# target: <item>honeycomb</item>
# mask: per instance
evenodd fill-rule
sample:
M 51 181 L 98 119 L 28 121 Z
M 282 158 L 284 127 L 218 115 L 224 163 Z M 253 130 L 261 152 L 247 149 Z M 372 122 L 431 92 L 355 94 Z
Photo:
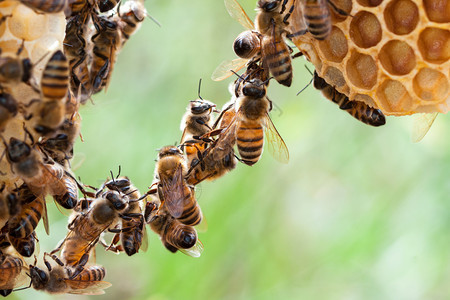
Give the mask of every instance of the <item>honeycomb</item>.
M 351 99 L 365 102 L 369 105 L 378 108 L 388 115 L 407 115 L 417 113 L 447 113 L 450 108 L 450 1 L 442 0 L 426 0 L 422 1 L 402 0 L 356 0 L 332 0 L 335 5 L 348 14 L 338 14 L 329 6 L 332 13 L 332 30 L 327 39 L 320 41 L 313 38 L 309 33 L 292 38 L 293 42 L 304 55 L 314 64 L 319 75 L 340 92 L 345 94 Z M 302 13 L 300 5 L 295 4 L 293 12 L 289 20 L 288 32 L 294 33 L 303 28 Z M 290 7 L 295 0 L 291 0 L 286 7 Z

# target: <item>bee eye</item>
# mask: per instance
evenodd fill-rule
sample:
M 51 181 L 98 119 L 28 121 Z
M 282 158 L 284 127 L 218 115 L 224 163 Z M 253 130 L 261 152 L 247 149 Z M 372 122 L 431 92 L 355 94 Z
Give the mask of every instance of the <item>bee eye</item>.
M 278 1 L 273 1 L 271 2 L 270 2 L 265 5 L 264 5 L 263 9 L 266 11 L 273 11 L 278 5 Z

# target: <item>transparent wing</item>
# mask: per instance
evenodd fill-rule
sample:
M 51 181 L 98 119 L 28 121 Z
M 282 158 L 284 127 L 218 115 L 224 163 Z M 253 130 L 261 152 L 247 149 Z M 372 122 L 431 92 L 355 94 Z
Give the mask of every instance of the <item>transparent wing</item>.
M 196 258 L 200 257 L 203 251 L 204 247 L 200 240 L 198 239 L 196 244 L 192 247 L 188 249 L 179 249 L 180 251 L 181 252 L 189 256 Z
M 49 234 L 49 227 L 48 218 L 46 202 L 43 196 L 39 196 L 39 201 L 41 201 L 43 202 L 43 206 L 42 219 L 45 231 L 47 234 L 48 236 Z
M 74 288 L 67 293 L 73 294 L 86 295 L 100 295 L 105 293 L 104 289 L 108 288 L 113 285 L 112 284 L 108 282 L 104 281 L 93 281 L 91 286 L 88 287 L 83 289 L 78 289 Z M 79 281 L 67 279 L 66 278 L 66 282 L 71 288 L 72 282 L 74 286 L 75 286 L 79 285 Z
M 265 122 L 264 121 L 265 129 L 265 133 L 267 145 L 269 151 L 276 160 L 282 163 L 288 163 L 289 159 L 289 152 L 287 147 L 284 141 L 278 132 L 276 128 L 270 118 L 268 113 L 266 113 Z
M 245 12 L 239 3 L 235 0 L 225 0 L 224 2 L 227 10 L 231 17 L 237 21 L 243 26 L 248 29 L 252 30 L 255 29 L 254 24 Z
M 146 252 L 148 249 L 148 236 L 145 224 L 144 225 L 142 233 L 142 242 L 140 248 L 141 251 Z
M 72 172 L 73 171 L 75 171 L 80 168 L 84 161 L 85 161 L 86 157 L 87 156 L 83 153 L 76 152 L 70 162 Z
M 163 195 L 164 205 L 172 216 L 176 218 L 180 217 L 182 215 L 184 207 L 185 189 L 186 187 L 183 181 L 182 167 L 183 166 L 179 165 L 174 173 L 172 180 L 162 180 L 161 190 Z
M 412 127 L 411 138 L 412 142 L 416 143 L 421 141 L 427 133 L 431 127 L 438 114 L 439 113 L 425 113 L 423 114 L 417 114 L 413 115 L 413 123 Z
M 198 232 L 202 232 L 203 233 L 207 231 L 208 227 L 208 223 L 206 218 L 203 214 L 203 217 L 201 223 L 195 226 Z
M 248 60 L 249 59 L 237 58 L 236 59 L 229 61 L 231 60 L 226 60 L 224 61 L 216 68 L 210 78 L 214 81 L 220 81 L 225 79 L 233 75 L 233 74 L 232 70 L 236 72 L 240 70 L 244 67 Z

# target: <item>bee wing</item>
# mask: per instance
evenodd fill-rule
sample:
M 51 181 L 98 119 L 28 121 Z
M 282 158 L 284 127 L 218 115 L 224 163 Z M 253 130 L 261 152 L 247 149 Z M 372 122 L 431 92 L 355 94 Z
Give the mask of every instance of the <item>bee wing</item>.
M 183 182 L 182 166 L 180 164 L 175 171 L 172 180 L 162 180 L 162 184 L 161 188 L 164 200 L 164 204 L 168 211 L 173 217 L 177 218 L 181 216 L 183 212 L 184 206 L 184 196 L 185 186 Z
M 77 171 L 75 170 L 79 169 L 85 160 L 86 159 L 86 155 L 83 153 L 77 152 L 75 153 L 74 153 L 73 157 L 70 163 L 72 172 L 73 171 Z
M 68 293 L 72 294 L 87 295 L 100 295 L 105 293 L 104 289 L 108 288 L 113 285 L 112 284 L 108 282 L 104 281 L 92 281 L 90 286 L 82 289 L 78 288 L 80 284 L 80 280 L 75 280 L 65 279 L 65 281 L 71 289 Z
M 148 236 L 145 224 L 144 225 L 142 233 L 142 242 L 140 248 L 141 251 L 146 252 L 148 249 Z
M 413 117 L 413 123 L 412 127 L 411 138 L 412 142 L 416 143 L 421 141 L 427 133 L 431 127 L 438 114 L 439 113 L 425 113 L 423 114 L 415 114 Z
M 224 61 L 216 68 L 210 78 L 214 81 L 220 81 L 225 79 L 233 75 L 233 74 L 232 70 L 236 72 L 243 68 L 247 62 L 248 60 L 249 59 L 237 58 L 233 60 L 226 60 Z
M 204 247 L 200 240 L 198 239 L 197 238 L 197 243 L 192 247 L 188 249 L 179 249 L 180 251 L 181 252 L 189 256 L 196 258 L 200 257 L 203 251 Z
M 240 23 L 241 25 L 250 30 L 254 30 L 254 23 L 253 23 L 239 3 L 235 0 L 225 0 L 224 2 L 227 10 L 231 17 Z
M 43 206 L 42 219 L 45 231 L 47 234 L 48 236 L 50 231 L 49 228 L 48 218 L 46 202 L 43 196 L 40 196 L 38 197 L 40 201 L 43 201 Z
M 206 232 L 208 228 L 208 224 L 207 220 L 203 214 L 203 217 L 201 223 L 195 226 L 198 232 Z
M 267 112 L 264 120 L 265 130 L 265 134 L 269 152 L 272 154 L 275 159 L 282 163 L 288 163 L 289 159 L 289 152 L 287 147 L 284 141 L 278 132 L 270 117 Z

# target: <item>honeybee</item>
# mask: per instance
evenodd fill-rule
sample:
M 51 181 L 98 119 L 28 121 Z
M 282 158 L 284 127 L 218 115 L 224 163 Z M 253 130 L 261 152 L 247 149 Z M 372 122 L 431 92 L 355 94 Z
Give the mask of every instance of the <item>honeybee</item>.
M 97 3 L 98 9 L 99 7 L 100 12 L 106 12 L 116 7 L 120 0 L 95 0 Z
M 173 217 L 164 209 L 158 209 L 160 202 L 156 195 L 149 195 L 154 199 L 147 203 L 145 215 L 146 215 L 146 219 L 152 230 L 159 235 L 164 246 L 170 251 L 174 253 L 179 250 L 185 254 L 194 257 L 199 257 L 203 250 L 203 246 L 197 236 L 197 233 L 193 226 L 183 224 Z
M 0 56 L 0 83 L 4 83 L 13 82 L 13 83 L 22 82 L 28 83 L 31 77 L 32 70 L 33 66 L 29 58 L 20 59 L 7 56 L 5 57 Z M 21 55 L 20 54 L 23 48 L 22 46 L 18 51 L 17 55 Z M 1 55 L 1 49 L 0 52 Z
M 346 95 L 339 92 L 332 86 L 327 83 L 324 79 L 319 76 L 317 72 L 314 72 L 313 83 L 315 88 L 322 91 L 323 94 L 326 98 L 339 105 L 339 108 L 347 112 L 356 119 L 366 124 L 373 126 L 383 126 L 386 122 L 385 117 L 381 110 L 371 107 L 365 103 L 360 101 L 350 100 Z
M 80 127 L 80 118 L 75 118 L 73 119 L 65 119 L 62 125 L 58 128 L 57 133 L 58 133 L 55 137 L 49 138 L 42 140 L 39 144 L 42 149 L 56 162 L 64 166 L 66 160 L 67 161 L 73 157 L 73 145 L 75 140 L 79 133 Z
M 37 240 L 35 232 L 33 230 L 33 233 L 28 236 L 23 238 L 19 238 L 8 235 L 8 238 L 10 243 L 15 249 L 19 254 L 25 257 L 31 257 L 35 251 L 36 247 Z
M 292 69 L 290 53 L 291 51 L 287 44 L 284 42 L 284 38 L 288 32 L 286 30 L 287 20 L 290 16 L 290 12 L 285 13 L 285 7 L 280 0 L 258 0 L 258 12 L 255 26 L 250 20 L 240 5 L 234 0 L 225 0 L 225 4 L 231 16 L 249 30 L 242 33 L 237 37 L 233 45 L 235 53 L 244 60 L 235 60 L 230 63 L 224 62 L 217 68 L 213 75 L 213 80 L 221 80 L 226 78 L 231 75 L 231 70 L 240 62 L 241 66 L 238 66 L 235 71 L 239 70 L 249 58 L 250 62 L 261 58 L 263 68 L 272 74 L 279 83 L 290 87 L 292 80 Z
M 161 201 L 161 206 L 165 208 L 170 214 L 184 224 L 194 226 L 199 224 L 202 220 L 202 212 L 195 198 L 193 187 L 189 186 L 184 178 L 187 172 L 187 166 L 182 151 L 174 146 L 165 146 L 159 152 L 155 170 L 155 178 L 158 180 L 157 187 L 158 194 Z M 152 192 L 150 190 L 146 195 Z
M 12 95 L 11 95 L 7 93 L 0 93 L 0 132 L 4 131 L 9 121 L 17 115 L 18 111 L 18 106 L 17 102 Z
M 79 270 L 87 263 L 90 253 L 97 243 L 102 232 L 109 228 L 113 228 L 119 221 L 123 212 L 127 209 L 128 205 L 127 196 L 123 195 L 116 191 L 106 191 L 93 200 L 87 211 L 83 211 L 79 213 L 75 212 L 74 216 L 68 226 L 69 231 L 65 238 L 62 242 L 51 254 L 55 253 L 60 250 L 65 265 L 70 266 L 77 266 Z
M 113 178 L 113 179 L 104 183 L 104 185 L 110 190 L 114 190 L 128 196 L 130 200 L 128 203 L 128 207 L 123 214 L 128 216 L 121 219 L 121 229 L 111 229 L 110 232 L 117 232 L 110 247 L 108 247 L 108 250 L 119 251 L 124 251 L 129 256 L 133 255 L 139 251 L 139 250 L 146 251 L 148 246 L 147 234 L 145 230 L 145 224 L 141 206 L 137 200 L 140 198 L 140 194 L 137 188 L 133 186 L 129 178 L 125 177 Z M 121 242 L 120 246 L 113 247 L 112 245 L 117 243 L 119 238 Z
M 31 284 L 34 289 L 44 291 L 51 294 L 60 294 L 67 293 L 72 294 L 95 295 L 104 294 L 104 290 L 112 285 L 108 282 L 103 281 L 106 274 L 106 270 L 103 266 L 94 265 L 85 267 L 79 274 L 74 275 L 71 269 L 63 265 L 61 261 L 54 259 L 58 263 L 53 266 L 46 261 L 44 261 L 47 268 L 46 271 L 30 264 L 30 270 Z
M 26 276 L 25 272 L 23 272 L 24 267 L 22 259 L 8 254 L 5 254 L 0 251 L 0 295 L 5 296 L 9 295 L 15 287 L 22 285 L 25 282 Z
M 69 67 L 68 62 L 66 57 L 61 50 L 57 50 L 51 57 L 47 63 L 43 71 L 41 82 L 41 91 L 44 101 L 53 101 L 60 100 L 66 96 L 68 92 L 69 80 Z
M 331 14 L 328 4 L 332 7 L 334 11 L 341 15 L 346 16 L 349 14 L 343 10 L 339 8 L 330 0 L 297 0 L 300 4 L 304 23 L 308 32 L 317 40 L 322 40 L 326 39 L 329 35 L 331 31 L 332 25 L 331 18 Z
M 117 53 L 116 52 L 119 48 L 121 40 L 117 22 L 109 20 L 103 16 L 99 16 L 93 21 L 97 32 L 92 38 L 93 46 L 93 62 L 90 75 L 94 93 L 100 92 L 103 87 L 107 87 L 116 58 Z
M 71 72 L 70 77 L 70 85 L 72 93 L 75 95 L 75 98 L 80 98 L 80 103 L 85 103 L 90 96 L 92 92 L 91 80 L 88 65 L 89 65 L 88 58 L 86 51 L 87 44 L 84 35 L 87 30 L 87 18 L 83 19 L 82 15 L 77 14 L 67 19 L 66 32 L 64 42 L 64 51 L 69 61 L 70 68 Z M 85 0 L 81 1 L 85 3 Z
M 56 13 L 62 11 L 66 8 L 68 0 L 53 0 L 49 1 L 29 0 L 20 0 L 21 3 L 29 7 L 38 12 L 47 13 Z
M 130 1 L 125 2 L 125 4 L 120 7 L 119 12 L 119 16 L 120 20 L 118 23 L 120 30 L 122 34 L 122 46 L 130 37 L 132 35 L 137 31 L 147 15 L 147 12 L 142 1 Z
M 48 222 L 46 204 L 43 196 L 36 197 L 31 191 L 29 187 L 25 184 L 16 189 L 17 198 L 20 204 L 20 208 L 17 214 L 11 216 L 8 222 L 8 234 L 10 237 L 21 238 L 25 238 L 31 235 L 37 226 L 42 217 L 47 234 L 48 232 Z

